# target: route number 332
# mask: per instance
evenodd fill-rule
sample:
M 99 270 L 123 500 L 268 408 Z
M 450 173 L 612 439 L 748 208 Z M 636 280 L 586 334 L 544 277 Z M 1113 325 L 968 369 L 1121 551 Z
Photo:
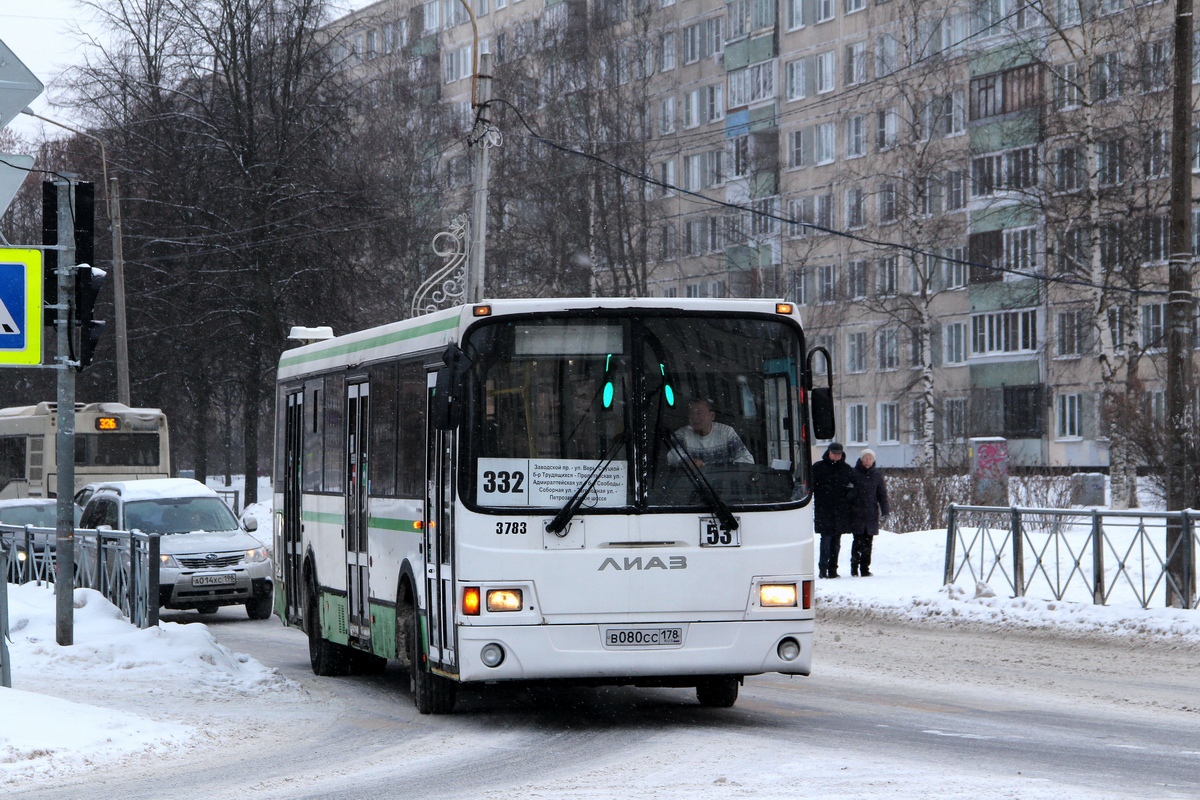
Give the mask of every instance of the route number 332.
M 524 493 L 523 484 L 526 476 L 520 471 L 502 471 L 484 471 L 483 476 L 483 491 L 488 494 L 520 494 Z

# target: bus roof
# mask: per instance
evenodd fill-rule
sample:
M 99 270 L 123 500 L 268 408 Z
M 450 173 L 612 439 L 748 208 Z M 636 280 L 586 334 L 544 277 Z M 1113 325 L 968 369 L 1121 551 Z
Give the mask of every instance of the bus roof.
M 133 414 L 138 415 L 161 415 L 162 411 L 157 408 L 132 408 L 116 402 L 101 402 L 97 403 L 75 403 L 75 413 L 93 413 L 117 415 Z M 0 409 L 0 417 L 16 417 L 47 416 L 57 411 L 57 402 L 42 402 L 35 405 L 19 406 Z
M 346 365 L 370 362 L 398 352 L 422 352 L 439 351 L 451 342 L 457 341 L 461 330 L 484 315 L 476 315 L 475 308 L 490 306 L 488 317 L 602 309 L 677 309 L 689 311 L 715 311 L 777 314 L 777 304 L 786 301 L 770 299 L 584 297 L 580 298 L 532 298 L 485 300 L 477 304 L 458 306 L 421 316 L 311 343 L 284 351 L 280 358 L 277 378 L 281 380 Z M 793 303 L 791 315 L 798 320 L 798 314 Z

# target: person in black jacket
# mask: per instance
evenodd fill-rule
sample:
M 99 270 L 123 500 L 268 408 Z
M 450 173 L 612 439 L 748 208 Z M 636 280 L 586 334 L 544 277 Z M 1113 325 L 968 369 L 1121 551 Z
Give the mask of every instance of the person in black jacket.
M 873 540 L 879 531 L 880 511 L 885 518 L 890 511 L 885 482 L 882 472 L 875 465 L 875 453 L 869 449 L 865 449 L 851 472 L 856 489 L 855 514 L 853 524 L 853 539 L 851 549 L 851 576 L 871 576 L 870 568 Z
M 853 529 L 855 502 L 855 488 L 852 476 L 852 469 L 845 460 L 843 446 L 837 442 L 832 442 L 819 462 L 813 465 L 812 474 L 814 502 L 814 531 L 821 535 L 819 566 L 819 578 L 839 578 L 837 570 L 841 535 Z

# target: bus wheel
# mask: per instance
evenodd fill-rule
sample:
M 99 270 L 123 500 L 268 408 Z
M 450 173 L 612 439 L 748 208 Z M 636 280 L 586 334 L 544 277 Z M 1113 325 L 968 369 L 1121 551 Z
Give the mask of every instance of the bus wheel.
M 273 610 L 273 597 L 269 595 L 267 596 L 250 600 L 245 605 L 246 610 L 249 618 L 253 620 L 265 620 L 270 618 Z
M 419 611 L 414 608 L 407 637 L 410 649 L 410 683 L 417 709 L 421 714 L 446 714 L 452 712 L 456 699 L 457 684 L 440 676 L 428 671 L 421 642 Z
M 310 587 L 305 612 L 305 628 L 308 635 L 310 662 L 314 674 L 321 676 L 338 676 L 347 674 L 349 670 L 349 652 L 347 648 L 324 639 L 321 634 L 318 599 L 315 589 Z
M 720 677 L 706 679 L 697 684 L 696 691 L 698 701 L 703 707 L 724 708 L 732 707 L 736 702 L 739 691 L 739 681 L 735 678 Z

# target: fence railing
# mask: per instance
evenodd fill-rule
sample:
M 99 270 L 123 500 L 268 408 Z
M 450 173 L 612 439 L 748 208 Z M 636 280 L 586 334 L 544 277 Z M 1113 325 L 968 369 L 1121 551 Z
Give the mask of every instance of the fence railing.
M 159 534 L 110 530 L 76 529 L 74 533 L 75 545 L 74 587 L 95 589 L 116 605 L 139 629 L 158 625 L 159 595 Z M 0 539 L 8 553 L 5 585 L 32 582 L 56 583 L 56 560 L 58 548 L 47 544 L 47 536 L 55 533 L 54 529 L 0 524 Z
M 1176 604 L 1186 608 L 1197 608 L 1196 587 L 1199 512 L 1191 510 L 1172 512 L 1121 511 L 950 505 L 948 512 L 944 583 L 954 583 L 965 577 L 984 582 L 998 591 L 1001 581 L 1015 597 L 1034 596 L 1104 605 L 1114 602 L 1136 601 L 1141 606 Z

